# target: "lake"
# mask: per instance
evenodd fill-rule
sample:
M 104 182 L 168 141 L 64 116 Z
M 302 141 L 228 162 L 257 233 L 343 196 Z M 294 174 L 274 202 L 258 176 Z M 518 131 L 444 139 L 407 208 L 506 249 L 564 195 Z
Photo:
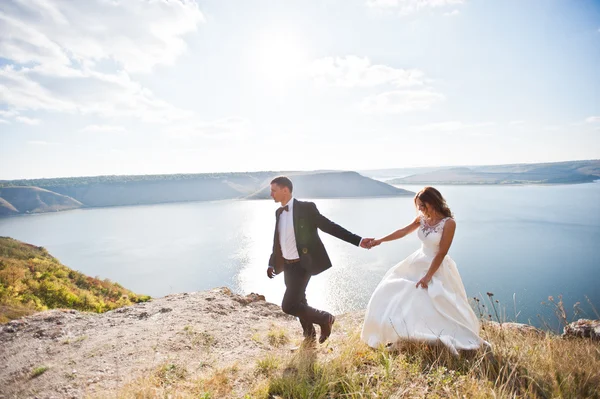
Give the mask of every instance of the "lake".
M 20 216 L 0 219 L 0 234 L 46 248 L 65 265 L 89 275 L 112 280 L 135 292 L 160 297 L 171 293 L 196 291 L 225 286 L 241 294 L 253 292 L 265 295 L 268 301 L 280 303 L 284 290 L 282 275 L 270 281 L 266 276 L 267 262 L 271 251 L 276 204 L 270 200 L 180 203 L 129 207 L 83 209 L 63 212 Z M 599 309 L 600 302 L 600 182 L 574 185 L 517 186 L 436 186 L 446 198 L 456 218 L 457 230 L 449 255 L 456 261 L 469 297 L 484 296 L 491 291 L 503 310 L 503 318 L 541 325 L 539 314 L 553 326 L 557 323 L 548 305 L 541 305 L 548 297 L 562 295 L 568 310 L 579 300 L 590 318 L 596 318 L 585 296 Z M 420 244 L 416 232 L 407 237 L 369 250 L 361 249 L 321 233 L 334 267 L 312 279 L 307 290 L 309 304 L 337 314 L 366 307 L 370 294 L 388 269 L 417 249 Z M 314 199 L 322 214 L 358 235 L 380 237 L 408 223 L 416 216 L 412 198 L 365 198 L 359 199 Z M 400 186 L 417 192 L 422 186 Z

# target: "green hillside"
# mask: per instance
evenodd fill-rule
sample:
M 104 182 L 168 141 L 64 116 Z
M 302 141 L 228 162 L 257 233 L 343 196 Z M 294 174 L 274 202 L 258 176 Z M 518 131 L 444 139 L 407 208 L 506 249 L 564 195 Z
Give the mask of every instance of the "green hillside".
M 46 249 L 28 244 L 6 237 L 0 237 L 0 323 L 38 311 L 55 308 L 66 308 L 84 311 L 101 312 L 132 304 L 149 300 L 150 296 L 138 295 L 113 282 L 90 277 L 66 267 L 48 253 Z

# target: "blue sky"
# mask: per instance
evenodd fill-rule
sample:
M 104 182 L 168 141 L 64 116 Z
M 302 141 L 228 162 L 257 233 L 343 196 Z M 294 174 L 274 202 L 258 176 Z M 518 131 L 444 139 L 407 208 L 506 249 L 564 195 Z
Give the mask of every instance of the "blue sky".
M 0 2 L 0 179 L 98 175 L 330 169 L 353 170 L 419 166 L 522 163 L 600 158 L 600 1 L 540 0 L 363 0 L 283 1 L 227 0 L 191 1 L 93 0 L 82 2 L 48 0 L 8 1 Z

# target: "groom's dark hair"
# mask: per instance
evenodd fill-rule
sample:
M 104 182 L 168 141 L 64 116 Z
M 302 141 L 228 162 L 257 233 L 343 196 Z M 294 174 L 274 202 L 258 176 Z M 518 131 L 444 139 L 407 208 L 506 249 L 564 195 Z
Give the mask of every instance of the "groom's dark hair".
M 293 191 L 293 186 L 292 182 L 288 177 L 284 176 L 278 176 L 271 181 L 271 184 L 276 184 L 281 187 L 287 187 L 291 194 Z

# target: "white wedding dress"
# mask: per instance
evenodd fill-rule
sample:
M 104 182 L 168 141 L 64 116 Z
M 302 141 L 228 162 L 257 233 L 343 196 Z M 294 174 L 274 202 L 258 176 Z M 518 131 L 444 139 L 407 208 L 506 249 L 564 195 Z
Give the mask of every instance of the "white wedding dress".
M 456 355 L 458 350 L 472 350 L 488 344 L 479 337 L 479 321 L 469 304 L 463 284 L 454 261 L 447 255 L 426 289 L 416 287 L 417 282 L 426 274 L 434 257 L 438 251 L 443 229 L 448 217 L 433 226 L 429 226 L 422 216 L 417 234 L 422 242 L 421 248 L 393 267 L 387 272 L 371 296 L 367 309 L 360 339 L 373 348 L 383 345 L 394 344 L 401 340 L 413 340 L 429 342 L 440 342 L 447 346 Z

